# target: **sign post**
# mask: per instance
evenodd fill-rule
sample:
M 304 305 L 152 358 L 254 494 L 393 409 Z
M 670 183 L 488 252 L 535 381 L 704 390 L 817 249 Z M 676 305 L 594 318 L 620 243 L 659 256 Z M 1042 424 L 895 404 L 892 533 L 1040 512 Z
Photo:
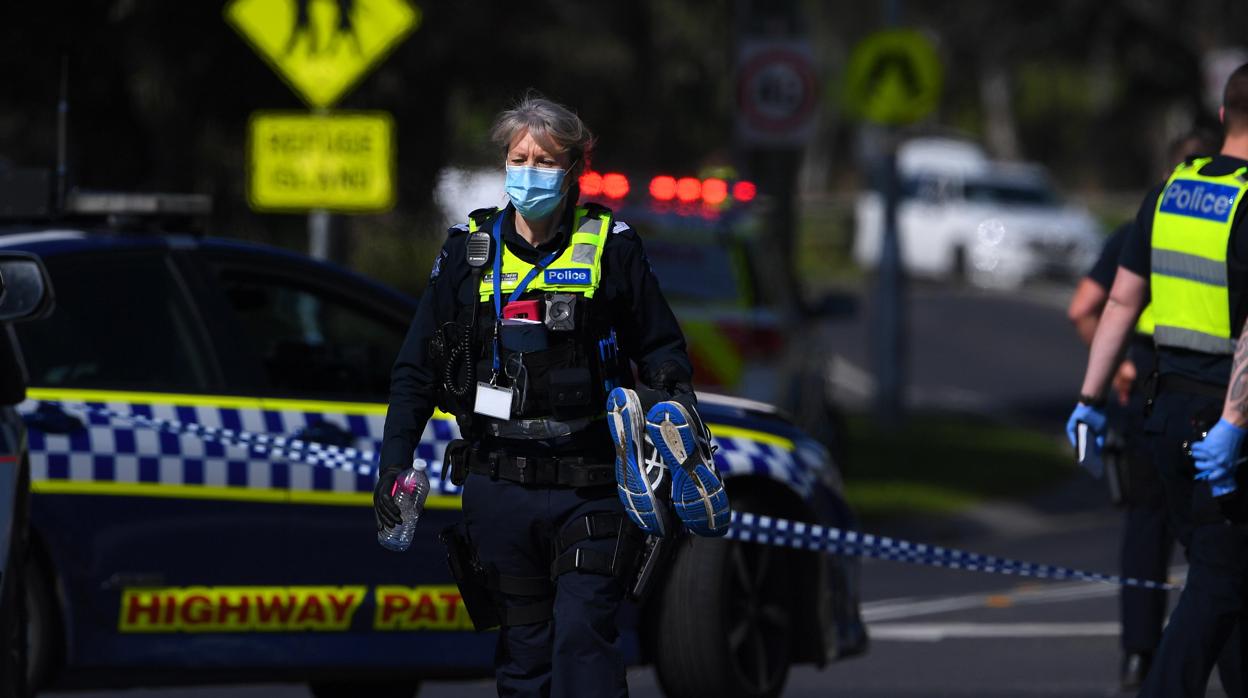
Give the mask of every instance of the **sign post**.
M 939 103 L 943 77 L 941 63 L 934 47 L 924 35 L 913 30 L 889 29 L 872 35 L 858 44 L 850 58 L 846 73 L 844 101 L 852 115 L 883 128 L 884 147 L 877 170 L 877 184 L 883 203 L 883 231 L 877 278 L 877 308 L 871 334 L 874 345 L 877 412 L 882 422 L 891 425 L 899 421 L 903 406 L 905 348 L 904 333 L 904 276 L 897 223 L 900 187 L 896 158 L 897 138 L 896 127 L 917 121 L 927 116 Z
M 249 123 L 248 198 L 251 209 L 264 212 L 308 212 L 309 253 L 316 258 L 328 257 L 332 213 L 364 213 L 385 211 L 393 206 L 395 197 L 395 140 L 393 120 L 387 112 L 330 112 L 332 106 L 420 24 L 421 13 L 405 0 L 232 0 L 225 8 L 225 19 L 315 112 L 256 112 Z
M 774 251 L 762 259 L 764 270 L 776 283 L 778 305 L 786 310 L 784 317 L 791 330 L 795 328 L 801 295 L 795 272 L 794 253 L 797 226 L 796 184 L 802 149 L 812 137 L 816 126 L 818 95 L 812 48 L 808 40 L 793 33 L 783 38 L 744 37 L 739 44 L 736 72 L 736 143 L 750 152 L 754 175 L 770 199 L 767 218 L 768 236 Z M 795 16 L 796 8 L 782 3 L 769 11 Z

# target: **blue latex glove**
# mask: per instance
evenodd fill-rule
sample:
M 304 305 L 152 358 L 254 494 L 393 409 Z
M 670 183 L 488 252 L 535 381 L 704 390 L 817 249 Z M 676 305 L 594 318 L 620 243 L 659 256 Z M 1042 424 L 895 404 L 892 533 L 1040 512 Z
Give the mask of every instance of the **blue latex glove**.
M 1191 451 L 1197 471 L 1196 479 L 1209 482 L 1214 496 L 1219 497 L 1232 493 L 1236 490 L 1235 473 L 1239 463 L 1239 449 L 1248 430 L 1238 427 L 1221 418 L 1201 441 L 1192 444 Z
M 1081 402 L 1077 404 L 1066 424 L 1066 431 L 1072 447 L 1077 449 L 1077 424 L 1081 422 L 1088 424 L 1091 438 L 1091 442 L 1087 445 L 1087 452 L 1081 465 L 1095 477 L 1100 478 L 1103 473 L 1103 463 L 1101 459 L 1101 450 L 1104 445 L 1106 430 L 1107 419 L 1105 414 L 1101 409 Z

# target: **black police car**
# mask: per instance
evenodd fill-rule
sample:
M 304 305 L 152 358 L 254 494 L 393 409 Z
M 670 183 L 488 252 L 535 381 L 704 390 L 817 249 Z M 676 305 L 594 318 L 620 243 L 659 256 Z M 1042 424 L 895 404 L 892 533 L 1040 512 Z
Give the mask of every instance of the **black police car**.
M 58 313 L 47 322 L 24 325 L 18 333 L 29 363 L 32 388 L 21 410 L 29 427 L 33 488 L 30 585 L 32 660 L 39 682 L 75 686 L 271 680 L 307 680 L 318 695 L 411 695 L 420 679 L 490 676 L 494 636 L 473 633 L 435 533 L 458 517 L 459 491 L 441 472 L 441 452 L 457 434 L 453 418 L 435 414 L 416 453 L 429 463 L 433 489 L 411 550 L 399 556 L 376 545 L 370 505 L 391 367 L 417 301 L 340 267 L 286 251 L 232 240 L 127 233 L 144 227 L 111 214 L 114 223 L 14 224 L 0 234 L 0 248 L 41 254 L 58 289 Z M 696 695 L 698 687 L 721 686 L 735 695 L 775 695 L 794 662 L 822 663 L 865 650 L 866 636 L 859 616 L 856 561 L 718 539 L 699 539 L 677 552 L 662 583 L 643 605 L 626 607 L 622 638 L 631 662 L 653 662 L 671 696 Z M 854 525 L 827 451 L 766 405 L 706 395 L 702 401 L 734 508 L 841 527 Z M 78 212 L 117 212 L 135 201 L 78 198 Z
M 25 696 L 27 680 L 24 574 L 27 551 L 30 476 L 25 427 L 15 408 L 25 397 L 25 374 L 21 356 L 9 323 L 44 317 L 52 311 L 53 292 L 45 270 L 37 256 L 0 251 L 0 346 L 0 696 Z

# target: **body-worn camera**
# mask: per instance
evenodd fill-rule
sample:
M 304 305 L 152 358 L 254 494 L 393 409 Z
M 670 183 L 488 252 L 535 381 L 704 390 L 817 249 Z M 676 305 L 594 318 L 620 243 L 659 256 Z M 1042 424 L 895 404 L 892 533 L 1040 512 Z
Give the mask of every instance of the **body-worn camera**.
M 548 329 L 552 331 L 570 331 L 575 329 L 575 315 L 577 296 L 573 294 L 549 294 L 545 300 L 545 312 L 544 321 Z

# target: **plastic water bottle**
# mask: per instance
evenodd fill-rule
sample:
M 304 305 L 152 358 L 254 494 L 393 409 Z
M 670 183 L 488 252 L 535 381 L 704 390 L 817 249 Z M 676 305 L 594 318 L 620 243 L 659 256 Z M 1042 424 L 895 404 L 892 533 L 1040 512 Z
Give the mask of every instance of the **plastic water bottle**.
M 392 496 L 400 511 L 402 522 L 396 526 L 386 528 L 378 532 L 378 541 L 383 548 L 398 552 L 406 551 L 412 542 L 418 518 L 422 512 L 430 487 L 423 461 L 417 461 L 414 465 L 400 474 L 396 480 Z

